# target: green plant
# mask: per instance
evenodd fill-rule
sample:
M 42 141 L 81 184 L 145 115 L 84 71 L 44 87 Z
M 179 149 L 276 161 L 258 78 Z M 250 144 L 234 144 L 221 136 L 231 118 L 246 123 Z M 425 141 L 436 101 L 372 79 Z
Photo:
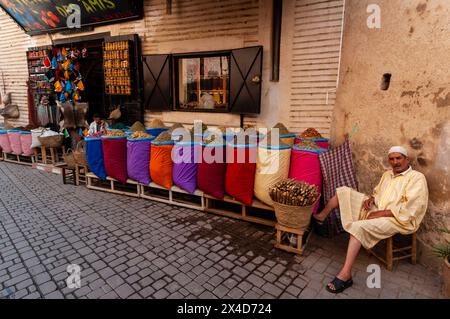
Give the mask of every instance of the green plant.
M 450 241 L 446 240 L 448 241 L 445 243 L 440 244 L 436 245 L 433 249 L 433 252 L 437 257 L 445 259 L 450 260 Z M 450 234 L 450 230 L 448 229 L 440 229 L 441 232 L 445 234 Z

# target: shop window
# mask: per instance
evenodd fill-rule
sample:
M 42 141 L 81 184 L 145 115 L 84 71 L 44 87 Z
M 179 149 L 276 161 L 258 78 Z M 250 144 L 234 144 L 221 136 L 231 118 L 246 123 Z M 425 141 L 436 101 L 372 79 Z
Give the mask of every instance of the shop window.
M 174 54 L 146 55 L 142 57 L 144 81 L 144 109 L 152 111 L 230 112 L 236 114 L 260 114 L 261 93 L 262 54 L 263 50 L 262 45 L 225 51 L 206 52 L 187 54 Z
M 230 54 L 213 56 L 202 56 L 180 57 L 175 57 L 176 73 L 176 103 L 175 108 L 179 110 L 224 111 L 228 111 L 229 105 L 229 76 Z

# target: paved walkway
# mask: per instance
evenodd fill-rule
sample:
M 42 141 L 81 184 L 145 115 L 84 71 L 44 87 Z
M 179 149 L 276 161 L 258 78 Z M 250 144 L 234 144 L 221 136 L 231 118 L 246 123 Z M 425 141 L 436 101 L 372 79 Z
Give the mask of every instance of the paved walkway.
M 366 285 L 366 265 L 377 262 L 364 251 L 359 256 L 354 277 L 354 286 L 338 296 L 329 293 L 323 288 L 337 272 L 345 255 L 346 235 L 333 240 L 313 236 L 303 258 L 273 248 L 274 233 L 272 228 L 144 200 L 89 190 L 81 186 L 63 185 L 60 176 L 43 172 L 19 165 L 0 162 L 0 298 L 434 298 L 439 297 L 440 283 L 438 277 L 419 265 L 413 266 L 404 261 L 397 265 L 392 273 L 382 269 L 381 289 L 369 289 Z M 70 263 L 81 266 L 81 289 L 67 288 L 66 279 L 69 275 L 66 268 Z

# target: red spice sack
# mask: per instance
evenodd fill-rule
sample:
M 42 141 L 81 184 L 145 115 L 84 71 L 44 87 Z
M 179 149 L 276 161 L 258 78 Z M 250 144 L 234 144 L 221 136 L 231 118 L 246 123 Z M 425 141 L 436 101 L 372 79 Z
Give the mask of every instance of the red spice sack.
M 225 191 L 232 197 L 248 206 L 252 205 L 255 176 L 256 166 L 256 153 L 257 149 L 256 145 L 250 145 L 235 145 L 227 147 L 227 164 L 225 180 Z
M 102 136 L 102 143 L 104 159 L 104 164 L 107 176 L 114 178 L 122 183 L 126 183 L 127 179 L 127 136 Z
M 225 189 L 225 175 L 226 171 L 225 154 L 226 150 L 223 144 L 205 144 L 202 148 L 202 157 L 201 161 L 198 165 L 197 178 L 197 188 L 205 193 L 220 199 L 224 199 Z

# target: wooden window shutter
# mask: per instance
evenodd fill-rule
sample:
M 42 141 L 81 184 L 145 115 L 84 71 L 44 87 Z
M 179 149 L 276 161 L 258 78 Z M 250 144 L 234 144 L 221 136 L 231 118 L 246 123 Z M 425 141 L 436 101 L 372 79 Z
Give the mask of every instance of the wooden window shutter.
M 262 55 L 263 54 L 263 50 L 262 46 L 257 46 L 255 47 L 251 47 L 233 50 L 231 52 L 230 81 L 230 113 L 247 114 L 260 114 L 261 94 Z
M 172 110 L 172 95 L 171 88 L 172 84 L 171 71 L 171 55 L 164 54 L 166 55 L 149 55 L 143 56 L 144 95 L 144 109 L 152 111 L 168 111 Z

